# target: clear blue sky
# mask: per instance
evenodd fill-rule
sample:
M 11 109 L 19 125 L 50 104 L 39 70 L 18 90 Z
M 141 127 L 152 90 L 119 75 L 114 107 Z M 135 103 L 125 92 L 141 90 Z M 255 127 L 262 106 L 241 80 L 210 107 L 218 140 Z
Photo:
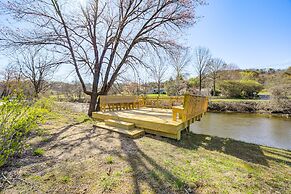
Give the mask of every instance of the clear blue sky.
M 291 65 L 291 0 L 208 0 L 209 5 L 198 8 L 198 15 L 204 16 L 197 24 L 185 32 L 186 36 L 184 39 L 193 49 L 197 46 L 204 46 L 210 49 L 214 57 L 220 57 L 229 63 L 236 63 L 241 69 L 250 68 L 285 68 Z M 8 62 L 5 57 L 0 56 L 0 69 L 4 67 Z M 68 66 L 62 68 L 58 75 L 63 78 L 68 70 Z M 189 67 L 190 72 L 194 69 Z
M 263 68 L 267 67 L 278 68 L 285 68 L 291 65 L 291 0 L 208 0 L 209 5 L 198 9 L 198 14 L 204 16 L 194 27 L 189 30 L 187 39 L 193 48 L 199 45 L 204 46 L 209 48 L 214 56 L 224 58 L 228 63 L 232 62 L 236 64 L 241 68 Z

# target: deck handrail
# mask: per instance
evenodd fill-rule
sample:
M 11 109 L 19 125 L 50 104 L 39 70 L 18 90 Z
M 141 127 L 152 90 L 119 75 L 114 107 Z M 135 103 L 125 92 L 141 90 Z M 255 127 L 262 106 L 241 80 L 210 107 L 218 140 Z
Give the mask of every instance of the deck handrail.
M 139 100 L 137 96 L 111 96 L 101 95 L 99 96 L 100 104 L 100 110 L 104 112 L 108 110 L 111 111 L 127 109 L 138 109 L 140 106 Z
M 171 109 L 173 106 L 182 105 L 184 101 L 184 96 L 141 96 L 139 97 L 140 103 L 141 105 L 146 107 L 159 108 L 164 108 Z
M 208 102 L 208 98 L 203 96 L 196 96 L 188 94 L 187 93 L 184 97 L 184 100 L 183 107 L 172 107 L 173 115 L 173 120 L 175 121 L 177 120 L 177 116 L 184 121 L 188 121 L 200 116 L 206 112 L 207 112 Z
M 127 109 L 137 109 L 141 107 L 161 108 L 165 108 L 172 109 L 173 115 L 173 120 L 176 122 L 177 116 L 184 121 L 192 119 L 206 112 L 208 105 L 208 97 L 189 95 L 191 94 L 187 94 L 183 96 L 157 96 L 153 97 L 143 96 L 107 96 L 103 95 L 99 96 L 100 102 L 100 110 L 104 112 L 108 110 L 111 111 Z

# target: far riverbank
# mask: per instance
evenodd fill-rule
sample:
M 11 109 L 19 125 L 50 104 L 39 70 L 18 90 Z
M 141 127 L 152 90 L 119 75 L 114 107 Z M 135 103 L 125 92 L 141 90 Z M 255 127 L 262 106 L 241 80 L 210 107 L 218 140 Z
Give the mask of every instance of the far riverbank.
M 211 112 L 229 112 L 250 113 L 257 113 L 272 114 L 281 115 L 289 117 L 291 116 L 291 100 L 289 99 L 283 101 L 277 102 L 273 102 L 269 100 L 247 100 L 217 99 L 213 99 L 209 101 L 208 110 Z

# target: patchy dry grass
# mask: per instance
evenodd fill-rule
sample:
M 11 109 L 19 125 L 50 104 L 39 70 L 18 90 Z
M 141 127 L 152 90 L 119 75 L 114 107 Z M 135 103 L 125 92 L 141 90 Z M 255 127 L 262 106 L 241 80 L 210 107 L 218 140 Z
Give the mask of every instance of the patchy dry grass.
M 67 107 L 60 106 L 50 115 L 46 124 L 41 127 L 43 131 L 42 136 L 29 139 L 30 148 L 21 158 L 15 159 L 11 165 L 1 169 L 7 180 L 0 178 L 0 184 L 3 193 L 130 193 L 242 193 L 291 193 L 291 151 L 283 150 L 255 145 L 233 140 L 203 135 L 184 134 L 179 142 L 165 138 L 148 135 L 142 138 L 134 140 L 105 130 L 93 127 L 94 122 L 83 113 L 73 112 Z M 37 147 L 46 153 L 41 156 L 34 156 L 34 151 Z

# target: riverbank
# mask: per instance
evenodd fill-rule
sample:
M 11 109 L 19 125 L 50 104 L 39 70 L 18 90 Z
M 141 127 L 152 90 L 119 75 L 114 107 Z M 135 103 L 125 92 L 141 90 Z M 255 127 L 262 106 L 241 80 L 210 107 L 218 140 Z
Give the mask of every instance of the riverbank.
M 276 114 L 285 116 L 290 117 L 291 115 L 291 100 L 289 99 L 283 100 L 279 102 L 275 102 L 268 100 L 252 100 L 230 99 L 212 99 L 209 101 L 208 110 L 211 112 L 229 112 L 250 113 L 259 113 L 272 114 Z
M 41 134 L 30 138 L 28 142 L 29 148 L 22 156 L 13 160 L 11 164 L 1 169 L 5 178 L 0 173 L 0 187 L 3 193 L 123 193 L 261 193 L 291 193 L 291 151 L 273 148 L 246 143 L 227 138 L 221 138 L 207 135 L 183 134 L 181 141 L 177 141 L 150 135 L 134 140 L 103 129 L 93 127 L 94 121 L 90 120 L 84 113 L 75 111 L 83 108 L 72 110 L 72 106 L 65 104 L 58 103 L 45 124 L 40 126 Z

